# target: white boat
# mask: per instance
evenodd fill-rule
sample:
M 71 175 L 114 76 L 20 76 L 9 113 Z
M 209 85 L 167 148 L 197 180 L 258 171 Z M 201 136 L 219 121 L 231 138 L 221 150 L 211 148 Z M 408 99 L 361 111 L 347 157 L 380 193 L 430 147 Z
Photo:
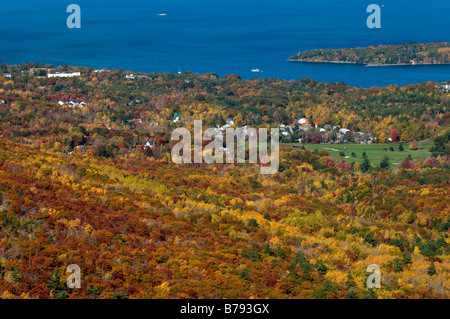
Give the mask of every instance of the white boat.
M 253 69 L 250 71 L 258 73 L 263 71 L 259 70 L 261 69 L 255 68 L 257 69 Z
M 160 16 L 165 16 L 168 14 L 164 13 L 160 13 L 156 15 Z

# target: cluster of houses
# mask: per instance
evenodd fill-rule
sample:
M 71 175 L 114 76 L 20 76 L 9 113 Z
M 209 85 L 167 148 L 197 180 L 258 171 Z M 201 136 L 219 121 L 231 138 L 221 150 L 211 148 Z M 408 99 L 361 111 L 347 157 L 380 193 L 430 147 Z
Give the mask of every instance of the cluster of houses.
M 68 101 L 62 100 L 64 101 L 59 101 L 58 103 L 60 106 L 67 105 L 71 108 L 79 107 L 80 108 L 84 107 L 89 105 L 89 103 L 76 101 Z
M 290 125 L 280 124 L 280 131 L 281 139 L 286 141 L 304 143 L 341 143 L 354 142 L 362 144 L 370 144 L 374 142 L 375 138 L 369 133 L 357 132 L 353 132 L 349 129 L 341 127 L 337 125 L 332 126 L 328 123 L 322 127 L 316 124 L 312 124 L 307 118 L 302 118 Z
M 290 125 L 280 124 L 279 128 L 280 132 L 280 140 L 286 142 L 311 143 L 339 143 L 354 142 L 362 144 L 370 144 L 374 142 L 375 138 L 370 133 L 354 132 L 346 128 L 342 128 L 336 125 L 334 126 L 327 124 L 321 127 L 315 124 L 313 126 L 307 118 L 302 118 Z M 230 118 L 226 120 L 226 124 L 216 127 L 223 133 L 225 133 L 226 129 L 234 126 L 234 121 Z M 248 132 L 248 125 L 242 127 L 244 130 L 244 134 L 251 134 L 255 131 L 249 130 Z
M 377 139 L 368 132 L 354 132 L 349 129 L 341 127 L 337 125 L 332 126 L 328 123 L 322 127 L 316 124 L 311 124 L 309 120 L 305 118 L 301 118 L 290 125 L 282 124 L 279 125 L 280 141 L 291 143 L 346 143 L 351 142 L 363 144 L 372 144 Z M 235 123 L 232 118 L 227 118 L 225 124 L 216 126 L 224 134 L 228 128 L 234 127 Z M 245 126 L 239 127 L 243 129 L 243 133 L 250 136 L 256 131 L 250 129 L 246 124 Z M 180 115 L 178 112 L 173 115 L 172 123 L 176 123 L 180 121 Z M 393 141 L 390 137 L 386 140 Z

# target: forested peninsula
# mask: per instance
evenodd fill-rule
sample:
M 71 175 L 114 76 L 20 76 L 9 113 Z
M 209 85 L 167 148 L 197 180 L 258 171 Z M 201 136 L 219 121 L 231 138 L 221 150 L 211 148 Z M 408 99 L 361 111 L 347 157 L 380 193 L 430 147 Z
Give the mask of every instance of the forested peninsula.
M 434 43 L 417 43 L 390 45 L 384 45 L 354 48 L 340 49 L 317 49 L 300 52 L 289 58 L 289 61 L 302 62 L 346 63 L 355 64 L 362 64 L 370 66 L 397 65 L 417 65 L 440 64 L 450 64 L 450 42 L 436 42 Z

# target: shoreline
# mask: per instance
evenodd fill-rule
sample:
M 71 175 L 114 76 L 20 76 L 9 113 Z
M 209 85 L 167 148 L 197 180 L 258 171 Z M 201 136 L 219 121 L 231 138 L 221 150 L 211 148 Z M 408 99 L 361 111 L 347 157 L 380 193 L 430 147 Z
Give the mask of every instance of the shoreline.
M 287 61 L 290 62 L 294 62 L 313 63 L 317 63 L 338 64 L 351 64 L 365 66 L 369 67 L 390 66 L 419 66 L 440 65 L 450 65 L 450 61 L 449 63 L 419 63 L 415 64 L 409 63 L 384 64 L 364 63 L 353 62 L 345 61 L 325 61 L 305 60 L 301 60 L 289 58 Z

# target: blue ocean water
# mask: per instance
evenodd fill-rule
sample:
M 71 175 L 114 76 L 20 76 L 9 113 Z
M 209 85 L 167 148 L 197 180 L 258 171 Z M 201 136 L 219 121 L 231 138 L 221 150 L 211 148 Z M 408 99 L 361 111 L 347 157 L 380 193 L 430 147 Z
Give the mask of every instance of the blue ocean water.
M 319 81 L 340 82 L 363 87 L 388 85 L 392 83 L 402 85 L 427 81 L 442 81 L 450 79 L 450 66 L 412 66 L 368 67 L 357 65 L 344 65 L 288 62 L 287 58 L 299 51 L 317 48 L 344 48 L 384 44 L 419 42 L 450 41 L 450 0 L 421 1 L 417 0 L 276 0 L 220 0 L 130 0 L 126 1 L 112 0 L 72 0 L 68 1 L 54 0 L 17 0 L 12 2 L 3 1 L 1 5 L 2 18 L 0 22 L 0 62 L 15 64 L 26 62 L 38 62 L 60 65 L 68 64 L 100 68 L 120 67 L 126 70 L 149 72 L 173 72 L 190 70 L 197 73 L 216 72 L 219 76 L 236 73 L 244 78 L 267 77 L 298 80 L 302 77 L 309 77 Z M 68 29 L 66 25 L 66 7 L 74 2 L 81 7 L 82 29 Z M 366 8 L 371 2 L 381 6 L 381 29 L 369 29 L 366 24 L 367 17 Z M 262 69 L 261 73 L 250 72 L 255 68 Z

